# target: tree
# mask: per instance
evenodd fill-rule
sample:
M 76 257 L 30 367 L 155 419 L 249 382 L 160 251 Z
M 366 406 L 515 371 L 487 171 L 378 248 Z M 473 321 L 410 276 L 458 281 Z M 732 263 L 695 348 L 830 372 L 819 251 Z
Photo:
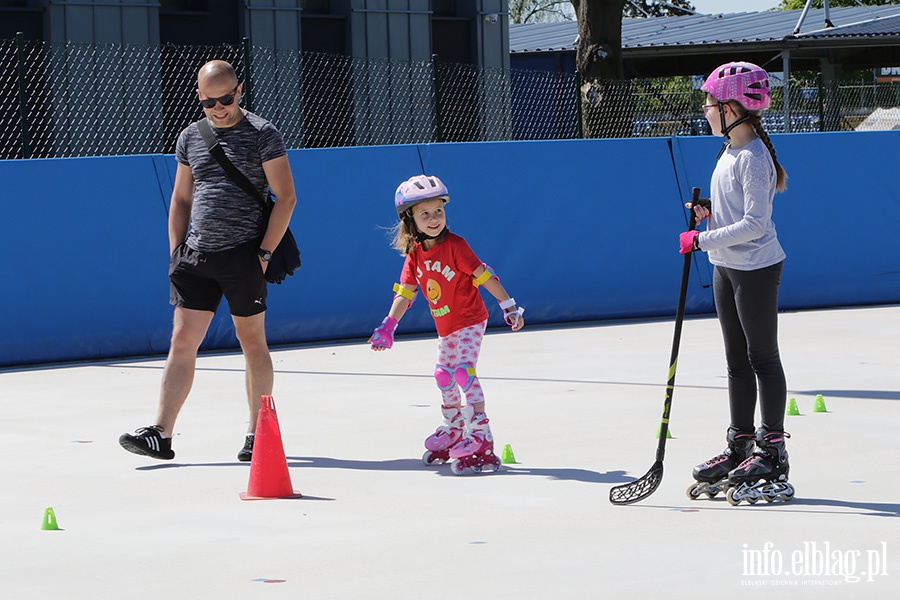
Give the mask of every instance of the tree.
M 571 0 L 509 0 L 508 5 L 510 22 L 514 24 L 574 21 L 576 16 L 572 6 L 576 3 Z M 623 16 L 629 18 L 676 16 L 691 13 L 694 9 L 693 5 L 687 0 L 625 0 Z
M 623 79 L 624 73 L 622 60 L 621 39 L 621 28 L 624 0 L 570 0 L 575 8 L 579 34 L 576 51 L 576 69 L 586 79 Z
M 621 24 L 625 0 L 571 0 L 575 8 L 579 34 L 576 51 L 576 69 L 580 79 L 580 94 L 582 113 L 582 133 L 584 137 L 627 137 L 631 135 L 630 91 L 624 78 L 621 43 Z
M 579 77 L 582 118 L 582 136 L 587 137 L 627 137 L 631 135 L 632 100 L 629 82 L 625 80 L 622 56 L 622 40 L 621 29 L 623 16 L 670 16 L 692 11 L 693 7 L 688 0 L 572 0 L 563 3 L 557 0 L 508 0 L 511 23 L 533 23 L 570 20 L 575 19 L 578 23 L 578 38 L 576 52 L 576 69 Z
M 510 22 L 514 24 L 571 21 L 575 19 L 570 0 L 509 0 L 509 9 Z
M 687 0 L 668 0 L 665 2 L 660 2 L 652 0 L 626 0 L 624 10 L 624 17 L 629 18 L 654 17 L 675 16 L 690 14 L 694 11 L 693 5 Z M 683 8 L 687 10 L 679 10 Z
M 865 5 L 875 6 L 900 4 L 897 0 L 861 0 L 858 2 L 855 0 L 829 0 L 829 8 L 844 7 L 850 7 L 857 6 L 861 3 Z M 802 10 L 805 6 L 807 0 L 782 0 L 779 10 Z M 823 0 L 813 0 L 811 8 L 824 8 Z

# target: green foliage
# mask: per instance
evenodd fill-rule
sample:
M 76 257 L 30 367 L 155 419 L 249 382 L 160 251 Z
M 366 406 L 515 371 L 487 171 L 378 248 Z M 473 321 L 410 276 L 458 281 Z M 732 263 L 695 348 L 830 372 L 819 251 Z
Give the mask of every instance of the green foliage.
M 703 99 L 703 93 L 691 89 L 691 82 L 689 77 L 680 76 L 676 77 L 634 80 L 633 92 L 636 98 L 635 102 L 638 113 L 656 113 L 677 112 L 681 109 L 695 105 L 694 110 L 700 110 L 699 105 Z

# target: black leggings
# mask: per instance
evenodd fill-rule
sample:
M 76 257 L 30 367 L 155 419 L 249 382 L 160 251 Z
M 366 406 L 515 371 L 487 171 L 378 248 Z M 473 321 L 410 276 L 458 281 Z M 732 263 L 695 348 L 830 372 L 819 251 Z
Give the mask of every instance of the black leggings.
M 716 266 L 714 273 L 714 298 L 719 321 L 722 329 L 726 355 L 731 421 L 733 427 L 746 432 L 753 431 L 758 388 L 762 426 L 771 431 L 782 431 L 786 402 L 786 381 L 780 357 L 777 336 L 778 290 L 783 266 L 781 262 L 769 267 L 750 271 L 743 271 Z

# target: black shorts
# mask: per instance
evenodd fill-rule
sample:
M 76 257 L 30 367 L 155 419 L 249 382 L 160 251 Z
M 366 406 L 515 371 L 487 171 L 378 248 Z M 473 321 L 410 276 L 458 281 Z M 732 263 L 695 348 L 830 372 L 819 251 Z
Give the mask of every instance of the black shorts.
M 192 249 L 184 243 L 177 247 L 171 258 L 169 269 L 170 291 L 170 304 L 193 310 L 216 311 L 223 295 L 227 300 L 231 314 L 235 316 L 252 316 L 266 310 L 267 284 L 258 256 L 258 241 L 252 241 L 228 250 L 216 252 L 204 252 Z

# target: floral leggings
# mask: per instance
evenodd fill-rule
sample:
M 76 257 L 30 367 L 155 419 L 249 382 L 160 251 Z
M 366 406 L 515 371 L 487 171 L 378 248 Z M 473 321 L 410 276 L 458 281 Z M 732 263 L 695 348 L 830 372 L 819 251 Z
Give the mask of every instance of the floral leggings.
M 486 320 L 478 324 L 460 329 L 444 337 L 439 337 L 437 367 L 435 376 L 439 383 L 444 406 L 457 406 L 461 404 L 460 386 L 465 393 L 466 403 L 471 404 L 484 402 L 484 394 L 475 371 L 487 322 Z M 441 387 L 440 371 L 444 371 L 444 378 L 448 372 L 451 376 L 450 385 Z

